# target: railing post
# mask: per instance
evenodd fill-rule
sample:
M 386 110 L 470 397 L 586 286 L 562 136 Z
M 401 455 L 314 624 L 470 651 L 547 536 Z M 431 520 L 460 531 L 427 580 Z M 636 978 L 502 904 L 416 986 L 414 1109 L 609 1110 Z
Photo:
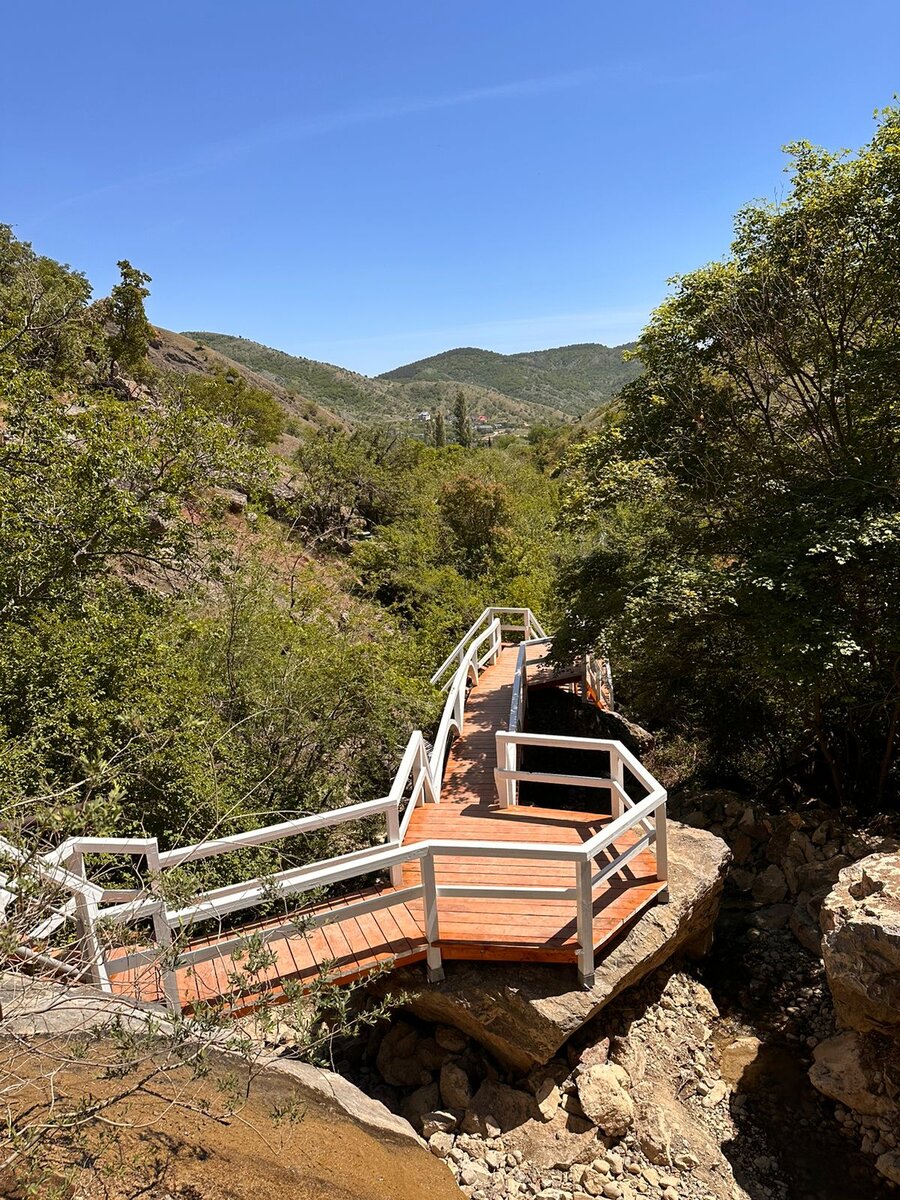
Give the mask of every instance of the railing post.
M 439 928 L 434 860 L 430 851 L 420 860 L 423 889 L 424 922 L 427 945 L 426 957 L 427 965 L 427 977 L 429 982 L 440 982 L 445 976 L 439 944 Z
M 425 796 L 425 803 L 440 803 L 440 779 L 436 788 L 433 778 L 427 750 L 424 739 L 419 732 L 416 767 L 420 771 L 424 770 L 425 774 L 423 787 Z
M 151 875 L 150 890 L 154 893 L 160 895 L 160 904 L 153 914 L 154 933 L 158 945 L 162 948 L 163 956 L 167 960 L 160 968 L 161 972 L 164 996 L 167 1007 L 174 1012 L 180 1014 L 182 1010 L 178 989 L 177 975 L 174 968 L 172 931 L 166 914 L 167 906 L 161 888 L 161 870 L 158 841 L 154 838 L 151 844 L 147 846 L 145 853 L 147 868 Z
M 386 811 L 387 825 L 387 842 L 389 846 L 400 846 L 400 831 L 399 800 L 395 800 L 394 805 Z M 390 867 L 390 878 L 391 886 L 397 888 L 402 887 L 402 864 L 395 864 Z M 416 801 L 414 793 L 409 800 L 410 805 Z
M 78 891 L 75 895 L 75 917 L 79 938 L 82 944 L 88 970 L 88 976 L 94 985 L 107 992 L 111 992 L 112 988 L 106 968 L 105 957 L 97 932 L 96 926 L 99 919 L 99 903 L 91 896 Z M 86 880 L 83 854 L 76 850 L 71 857 L 69 867 L 70 872 Z
M 657 875 L 658 880 L 668 882 L 667 810 L 667 798 L 664 792 L 662 802 L 656 809 L 654 815 L 654 825 Z M 669 899 L 668 885 L 658 898 L 658 902 L 667 903 Z
M 577 938 L 579 948 L 577 954 L 579 980 L 583 988 L 591 988 L 594 982 L 593 911 L 592 878 L 594 865 L 592 859 L 577 863 L 577 878 L 576 882 L 577 898 Z
M 624 761 L 617 749 L 610 749 L 610 758 L 611 778 L 624 791 L 625 786 Z M 611 789 L 611 814 L 613 819 L 620 817 L 624 811 L 624 801 L 621 794 L 614 789 Z
M 501 769 L 507 771 L 516 769 L 516 747 L 508 735 L 498 732 L 495 739 L 498 765 Z M 498 800 L 501 808 L 505 809 L 515 805 L 516 781 L 507 777 L 501 777 L 497 781 Z

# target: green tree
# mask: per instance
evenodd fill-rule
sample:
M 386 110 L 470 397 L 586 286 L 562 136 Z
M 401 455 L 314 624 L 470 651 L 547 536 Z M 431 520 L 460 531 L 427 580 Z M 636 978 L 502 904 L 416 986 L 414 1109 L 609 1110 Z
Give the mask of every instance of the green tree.
M 445 419 L 442 407 L 433 411 L 432 430 L 432 435 L 433 445 L 437 448 L 443 448 L 446 444 L 446 440 Z
M 149 344 L 153 331 L 145 313 L 144 300 L 150 293 L 146 286 L 151 280 L 150 276 L 139 270 L 123 259 L 117 263 L 122 279 L 111 291 L 109 305 L 110 317 L 116 329 L 109 338 L 109 346 L 112 362 L 128 373 L 137 376 L 144 372 Z
M 267 392 L 249 385 L 243 377 L 235 372 L 222 369 L 212 376 L 196 375 L 187 377 L 184 386 L 193 398 L 205 409 L 235 427 L 251 445 L 263 447 L 277 442 L 285 430 L 286 416 L 278 402 Z
M 502 485 L 469 476 L 460 476 L 444 485 L 438 498 L 438 508 L 442 518 L 449 530 L 456 550 L 460 553 L 466 574 L 474 573 L 483 568 L 488 557 L 497 552 L 498 539 L 510 521 L 511 513 L 507 494 Z
M 731 257 L 678 279 L 675 294 L 658 309 L 637 345 L 645 375 L 627 388 L 618 413 L 574 453 L 567 491 L 567 522 L 578 548 L 561 571 L 559 588 L 567 610 L 559 644 L 577 645 L 597 639 L 610 643 L 640 715 L 671 728 L 685 725 L 707 741 L 721 767 L 801 777 L 844 801 L 879 803 L 897 795 L 897 742 L 900 724 L 900 471 L 900 261 L 897 213 L 900 206 L 900 109 L 884 112 L 872 143 L 855 156 L 833 155 L 802 142 L 791 147 L 792 189 L 779 205 L 751 205 L 739 213 Z
M 458 389 L 454 404 L 454 430 L 456 441 L 463 447 L 467 449 L 474 445 L 474 434 L 467 397 L 463 389 Z

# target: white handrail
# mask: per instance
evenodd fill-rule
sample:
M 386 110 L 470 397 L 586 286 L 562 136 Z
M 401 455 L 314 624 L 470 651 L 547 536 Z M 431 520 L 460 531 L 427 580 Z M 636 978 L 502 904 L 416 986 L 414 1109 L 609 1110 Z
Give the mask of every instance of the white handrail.
M 75 912 L 86 938 L 90 959 L 87 971 L 98 985 L 111 991 L 109 978 L 150 962 L 157 951 L 143 949 L 109 958 L 103 951 L 95 927 L 102 918 L 118 923 L 152 919 L 157 947 L 169 948 L 174 931 L 260 905 L 275 889 L 281 896 L 295 896 L 369 874 L 389 871 L 393 889 L 304 917 L 313 927 L 420 897 L 425 911 L 424 931 L 430 979 L 442 976 L 438 911 L 440 898 L 475 897 L 575 899 L 579 972 L 586 985 L 593 977 L 593 889 L 626 868 L 633 858 L 651 845 L 655 847 L 658 879 L 666 881 L 666 792 L 634 755 L 616 740 L 523 733 L 529 648 L 550 641 L 531 609 L 491 607 L 484 610 L 431 679 L 434 684 L 455 663 L 435 740 L 430 755 L 420 730 L 410 736 L 388 796 L 162 852 L 155 838 L 70 838 L 41 859 L 27 861 L 75 898 L 37 928 L 49 932 Z M 403 844 L 417 805 L 439 802 L 446 750 L 452 731 L 463 732 L 468 682 L 499 655 L 504 631 L 522 632 L 514 682 L 509 731 L 498 731 L 496 782 L 504 805 L 515 803 L 517 783 L 524 781 L 610 789 L 614 819 L 589 840 L 578 845 L 432 839 Z M 159 873 L 187 863 L 382 813 L 387 817 L 386 846 L 365 847 L 340 856 L 212 889 L 178 910 L 168 910 L 159 887 Z M 529 859 L 572 863 L 576 877 L 572 887 L 436 884 L 435 859 L 449 855 L 464 858 Z M 606 752 L 610 757 L 610 777 L 519 770 L 516 762 L 519 746 Z M 152 876 L 144 889 L 104 889 L 84 878 L 84 855 L 142 855 Z M 178 953 L 178 965 L 192 965 L 235 950 L 246 935 L 242 934 Z M 162 967 L 165 998 L 170 1007 L 180 1009 L 174 961 Z M 597 869 L 596 857 L 616 849 L 616 842 L 632 830 L 640 830 L 640 837 Z M 260 931 L 265 943 L 297 932 L 297 919 Z M 626 768 L 648 794 L 634 802 L 625 789 Z M 403 865 L 420 863 L 421 883 L 403 887 Z M 23 863 L 28 856 L 0 838 L 0 853 Z M 503 625 L 502 616 L 521 616 L 522 625 Z M 401 820 L 400 809 L 409 786 L 409 794 Z

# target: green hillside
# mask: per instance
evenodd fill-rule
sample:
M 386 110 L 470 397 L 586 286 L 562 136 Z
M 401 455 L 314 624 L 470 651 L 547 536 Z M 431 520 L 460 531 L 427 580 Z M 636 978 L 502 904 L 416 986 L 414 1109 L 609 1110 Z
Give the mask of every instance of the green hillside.
M 363 376 L 342 368 L 287 353 L 238 336 L 204 331 L 187 331 L 185 335 L 251 369 L 260 376 L 299 394 L 304 400 L 313 402 L 345 417 L 358 420 L 395 419 L 409 414 L 397 411 L 390 384 Z
M 490 388 L 527 404 L 535 404 L 555 409 L 571 417 L 577 417 L 606 402 L 641 371 L 638 363 L 623 360 L 628 345 L 609 347 L 600 344 L 586 343 L 545 350 L 506 355 L 475 348 L 458 348 L 400 367 L 379 377 L 384 380 L 401 381 L 427 381 L 450 380 Z
M 639 372 L 636 364 L 622 362 L 623 347 L 611 348 L 590 344 L 506 356 L 482 350 L 455 350 L 372 378 L 329 364 L 290 354 L 238 336 L 206 331 L 189 331 L 184 335 L 253 371 L 255 375 L 347 420 L 362 423 L 384 422 L 401 427 L 415 425 L 417 413 L 441 407 L 449 411 L 460 385 L 466 391 L 472 411 L 492 428 L 519 432 L 534 424 L 572 421 L 605 402 Z

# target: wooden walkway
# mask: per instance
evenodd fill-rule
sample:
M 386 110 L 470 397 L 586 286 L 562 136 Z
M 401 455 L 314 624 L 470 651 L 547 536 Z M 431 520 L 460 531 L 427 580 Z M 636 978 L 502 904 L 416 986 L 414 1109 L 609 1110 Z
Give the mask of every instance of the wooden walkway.
M 441 804 L 420 804 L 413 813 L 404 842 L 410 844 L 426 839 L 579 844 L 586 841 L 612 820 L 608 814 L 575 812 L 531 806 L 499 807 L 493 774 L 496 763 L 495 734 L 507 727 L 518 647 L 504 647 L 496 663 L 485 670 L 467 698 L 465 732 L 453 742 L 446 765 Z M 275 940 L 268 945 L 275 961 L 265 972 L 261 986 L 279 991 L 286 979 L 309 984 L 324 968 L 334 980 L 351 981 L 387 963 L 398 966 L 423 961 L 426 953 L 423 902 L 413 900 Z M 514 899 L 443 897 L 439 900 L 440 950 L 445 959 L 575 963 L 577 949 L 575 904 L 571 899 Z M 445 855 L 436 858 L 436 884 L 573 887 L 575 880 L 575 863 L 527 858 L 456 857 Z M 596 886 L 593 896 L 593 933 L 595 950 L 617 936 L 666 888 L 657 878 L 654 851 L 646 849 L 634 857 L 613 883 Z M 227 995 L 234 966 L 229 957 L 219 957 L 178 972 L 179 993 L 186 1008 Z M 142 981 L 132 973 L 115 977 L 115 990 L 158 999 L 159 981 L 149 970 Z M 403 887 L 421 882 L 419 862 L 403 864 Z M 637 835 L 631 830 L 608 852 L 608 862 L 633 845 Z M 343 896 L 343 903 L 392 892 L 386 885 Z M 342 899 L 302 910 L 298 916 L 340 910 Z

